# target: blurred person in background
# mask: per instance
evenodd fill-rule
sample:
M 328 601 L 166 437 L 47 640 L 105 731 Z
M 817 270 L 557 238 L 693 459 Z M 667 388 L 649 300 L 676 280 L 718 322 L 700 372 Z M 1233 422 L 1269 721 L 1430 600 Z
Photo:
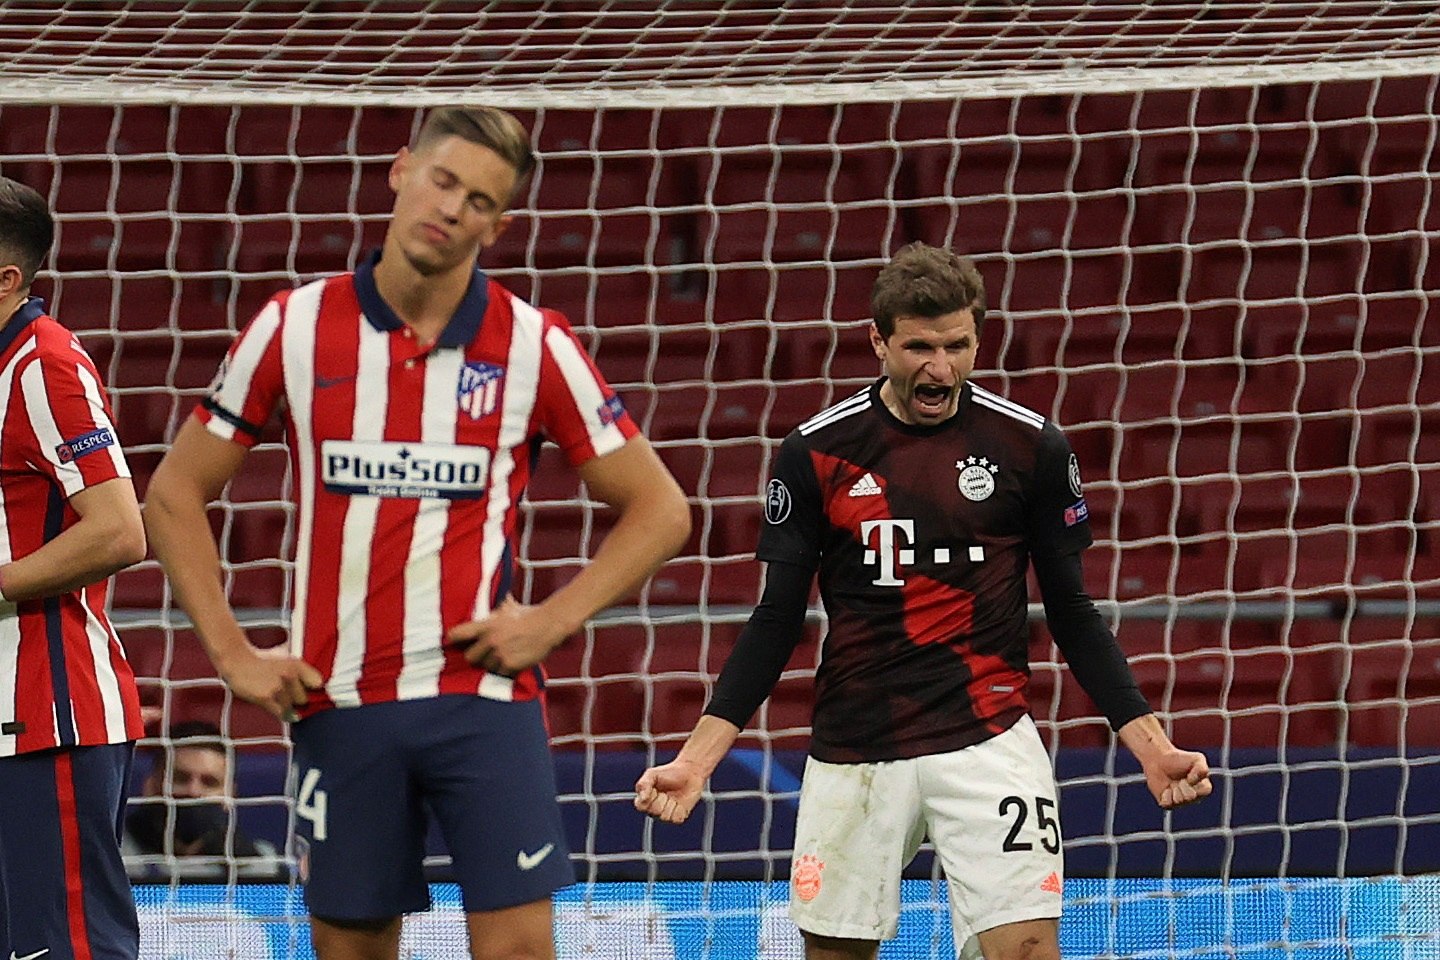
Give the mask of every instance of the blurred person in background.
M 225 878 L 233 862 L 238 876 L 273 876 L 280 864 L 276 846 L 262 839 L 253 840 L 234 825 L 234 784 L 230 755 L 220 729 L 205 720 L 178 723 L 169 730 L 168 745 L 155 751 L 152 766 L 137 800 L 132 800 L 126 820 L 122 848 L 131 877 L 135 880 Z

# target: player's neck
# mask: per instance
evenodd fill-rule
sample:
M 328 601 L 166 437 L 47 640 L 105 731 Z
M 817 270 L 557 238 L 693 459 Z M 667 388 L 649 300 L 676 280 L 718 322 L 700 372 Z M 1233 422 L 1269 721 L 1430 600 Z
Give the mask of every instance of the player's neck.
M 28 292 L 0 297 L 0 331 L 8 326 L 16 314 L 28 299 Z
M 449 323 L 467 291 L 473 272 L 473 264 L 462 264 L 443 274 L 422 275 L 401 256 L 382 258 L 375 268 L 374 275 L 377 290 L 385 301 L 422 344 L 433 343 Z

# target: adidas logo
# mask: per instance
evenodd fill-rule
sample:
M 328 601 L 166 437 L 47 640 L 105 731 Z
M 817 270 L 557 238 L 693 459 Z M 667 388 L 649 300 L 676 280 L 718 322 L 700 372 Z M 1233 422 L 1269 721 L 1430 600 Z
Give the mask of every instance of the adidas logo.
M 1062 885 L 1057 872 L 1052 871 L 1040 884 L 1040 891 L 1058 895 L 1062 893 Z
M 849 497 L 860 497 L 880 495 L 883 491 L 871 473 L 867 473 L 850 488 Z

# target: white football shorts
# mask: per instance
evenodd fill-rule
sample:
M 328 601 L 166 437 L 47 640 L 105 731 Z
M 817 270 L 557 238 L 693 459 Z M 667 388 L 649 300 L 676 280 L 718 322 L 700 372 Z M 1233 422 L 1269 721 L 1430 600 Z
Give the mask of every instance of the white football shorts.
M 1063 863 L 1056 786 L 1050 760 L 1029 715 L 1003 734 L 958 751 L 903 760 L 857 764 L 831 764 L 808 758 L 802 784 L 791 880 L 791 917 L 800 929 L 817 935 L 879 941 L 895 937 L 899 920 L 901 874 L 928 833 L 946 873 L 956 949 L 963 957 L 976 951 L 975 934 L 1008 923 L 1061 916 Z

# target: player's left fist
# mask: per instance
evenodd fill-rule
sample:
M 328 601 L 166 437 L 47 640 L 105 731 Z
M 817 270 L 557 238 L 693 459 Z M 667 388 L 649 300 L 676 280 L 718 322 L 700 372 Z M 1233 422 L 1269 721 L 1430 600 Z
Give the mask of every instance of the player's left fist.
M 1191 803 L 1210 795 L 1213 789 L 1209 774 L 1208 762 L 1202 753 L 1173 749 L 1159 755 L 1145 770 L 1147 784 L 1160 807 L 1164 809 L 1171 809 Z

